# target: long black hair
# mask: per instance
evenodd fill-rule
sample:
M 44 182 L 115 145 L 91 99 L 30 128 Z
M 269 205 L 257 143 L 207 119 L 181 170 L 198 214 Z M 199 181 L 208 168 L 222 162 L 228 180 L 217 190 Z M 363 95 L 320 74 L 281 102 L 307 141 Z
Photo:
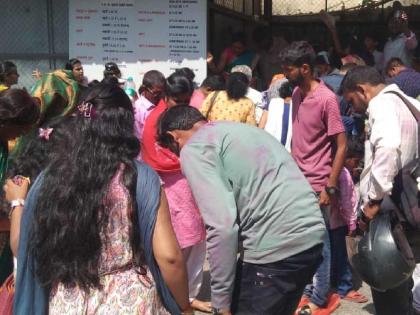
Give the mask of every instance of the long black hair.
M 17 67 L 13 62 L 9 61 L 0 61 L 0 82 L 4 83 L 5 81 L 7 76 L 13 72 L 16 71 Z
M 73 70 L 74 66 L 77 64 L 81 64 L 81 61 L 75 58 L 71 58 L 73 59 L 68 60 L 68 62 L 66 62 L 65 66 L 65 70 Z
M 181 94 L 188 94 L 192 95 L 193 91 L 194 93 L 194 88 L 192 83 L 188 78 L 181 74 L 176 72 L 172 73 L 167 79 L 166 84 L 166 88 L 167 96 L 172 97 L 174 97 Z
M 73 138 L 71 131 L 74 127 L 74 122 L 75 120 L 73 116 L 65 116 L 63 117 L 58 117 L 49 122 L 44 122 L 39 129 L 34 130 L 28 137 L 26 144 L 11 160 L 7 172 L 7 177 L 11 178 L 17 175 L 22 175 L 29 178 L 33 183 L 37 177 L 47 166 L 50 159 L 50 155 L 54 150 L 55 145 L 60 145 L 67 142 Z M 41 128 L 46 131 L 49 131 L 48 135 L 43 137 L 41 135 Z
M 246 96 L 248 89 L 249 85 L 249 81 L 247 76 L 244 74 L 239 72 L 235 72 L 230 74 L 227 80 L 226 84 L 226 88 L 227 94 L 230 99 L 238 100 Z
M 17 125 L 22 126 L 31 125 L 36 123 L 39 117 L 40 113 L 39 107 L 35 99 L 30 96 L 26 91 L 19 89 L 8 89 L 1 92 L 0 95 L 0 127 L 6 125 Z
M 108 218 L 104 205 L 104 199 L 107 193 L 109 184 L 121 164 L 125 165 L 123 183 L 133 197 L 135 193 L 136 173 L 134 161 L 139 152 L 139 142 L 134 135 L 134 116 L 131 102 L 123 90 L 115 85 L 100 84 L 92 88 L 84 102 L 84 109 L 75 117 L 74 125 L 67 129 L 68 141 L 57 144 L 46 171 L 35 210 L 35 218 L 33 223 L 30 248 L 37 262 L 36 274 L 42 285 L 49 286 L 60 282 L 69 287 L 77 285 L 87 292 L 92 288 L 99 288 L 99 263 L 102 247 L 100 234 L 106 226 Z M 136 235 L 140 234 L 136 229 L 136 224 L 132 224 L 132 236 L 133 260 L 141 267 L 141 249 Z M 132 198 L 131 203 L 135 205 L 135 198 Z M 131 221 L 135 222 L 136 218 L 132 216 Z

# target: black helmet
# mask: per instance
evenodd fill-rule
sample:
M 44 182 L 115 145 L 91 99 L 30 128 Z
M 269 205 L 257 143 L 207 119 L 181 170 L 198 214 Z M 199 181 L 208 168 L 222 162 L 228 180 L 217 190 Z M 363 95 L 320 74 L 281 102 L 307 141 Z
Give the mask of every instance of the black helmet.
M 364 236 L 352 237 L 347 237 L 347 249 L 350 263 L 364 281 L 373 288 L 380 291 L 391 289 L 397 287 L 411 277 L 413 271 L 416 265 L 413 254 L 400 223 L 394 219 L 392 212 L 378 214 L 370 223 L 369 230 Z

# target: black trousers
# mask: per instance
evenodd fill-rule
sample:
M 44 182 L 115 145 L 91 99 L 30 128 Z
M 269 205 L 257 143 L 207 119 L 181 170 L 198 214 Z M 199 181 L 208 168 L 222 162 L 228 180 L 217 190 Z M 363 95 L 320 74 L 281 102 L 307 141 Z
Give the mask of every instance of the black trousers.
M 373 300 L 375 306 L 376 314 L 381 315 L 414 315 L 416 313 L 412 305 L 413 301 L 412 289 L 414 284 L 412 277 L 396 288 L 382 292 L 371 289 Z M 406 228 L 406 236 L 411 246 L 417 263 L 420 263 L 420 233 L 418 230 Z
M 234 315 L 290 315 L 294 313 L 304 290 L 305 286 L 312 281 L 312 278 L 322 260 L 322 243 L 310 249 L 296 255 L 274 263 L 264 264 L 251 264 L 238 260 L 237 267 L 234 290 L 232 304 L 231 308 Z
M 413 300 L 412 289 L 414 284 L 412 278 L 411 278 L 399 286 L 393 289 L 382 292 L 371 289 L 372 293 L 373 301 L 375 306 L 376 314 L 381 315 L 414 315 Z

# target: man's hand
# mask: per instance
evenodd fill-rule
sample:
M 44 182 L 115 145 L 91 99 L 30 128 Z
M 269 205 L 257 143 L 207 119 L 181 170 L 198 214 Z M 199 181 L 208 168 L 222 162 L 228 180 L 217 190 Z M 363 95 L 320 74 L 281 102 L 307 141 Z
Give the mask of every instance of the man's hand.
M 36 79 L 40 79 L 42 77 L 42 73 L 37 69 L 32 72 L 32 77 L 34 77 Z
M 378 204 L 371 205 L 367 204 L 365 204 L 363 211 L 367 219 L 372 220 L 376 215 L 379 211 L 380 209 L 380 205 Z
M 213 57 L 212 53 L 208 52 L 207 55 L 207 63 L 212 63 L 214 60 L 214 55 Z
M 328 195 L 328 193 L 324 190 L 320 193 L 319 198 L 319 205 L 322 206 L 328 206 L 330 204 L 331 200 L 330 195 Z
M 325 11 L 323 10 L 321 10 L 319 14 L 321 21 L 325 24 L 327 28 L 331 30 L 335 29 L 335 22 L 336 22 L 334 17 Z

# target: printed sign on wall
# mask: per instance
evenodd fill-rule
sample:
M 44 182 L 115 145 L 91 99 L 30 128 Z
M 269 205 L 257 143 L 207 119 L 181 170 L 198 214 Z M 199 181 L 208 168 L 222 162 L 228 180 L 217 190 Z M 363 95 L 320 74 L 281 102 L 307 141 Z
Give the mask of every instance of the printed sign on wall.
M 207 67 L 206 63 L 207 47 L 207 0 L 111 0 L 107 1 L 95 0 L 70 0 L 69 7 L 69 58 L 77 58 L 83 63 L 85 74 L 89 80 L 96 79 L 100 81 L 103 77 L 104 64 L 108 62 L 114 62 L 118 64 L 122 72 L 123 79 L 131 76 L 138 86 L 144 73 L 150 70 L 160 70 L 166 77 L 178 68 L 188 67 L 194 70 L 197 82 L 201 82 L 206 76 Z

